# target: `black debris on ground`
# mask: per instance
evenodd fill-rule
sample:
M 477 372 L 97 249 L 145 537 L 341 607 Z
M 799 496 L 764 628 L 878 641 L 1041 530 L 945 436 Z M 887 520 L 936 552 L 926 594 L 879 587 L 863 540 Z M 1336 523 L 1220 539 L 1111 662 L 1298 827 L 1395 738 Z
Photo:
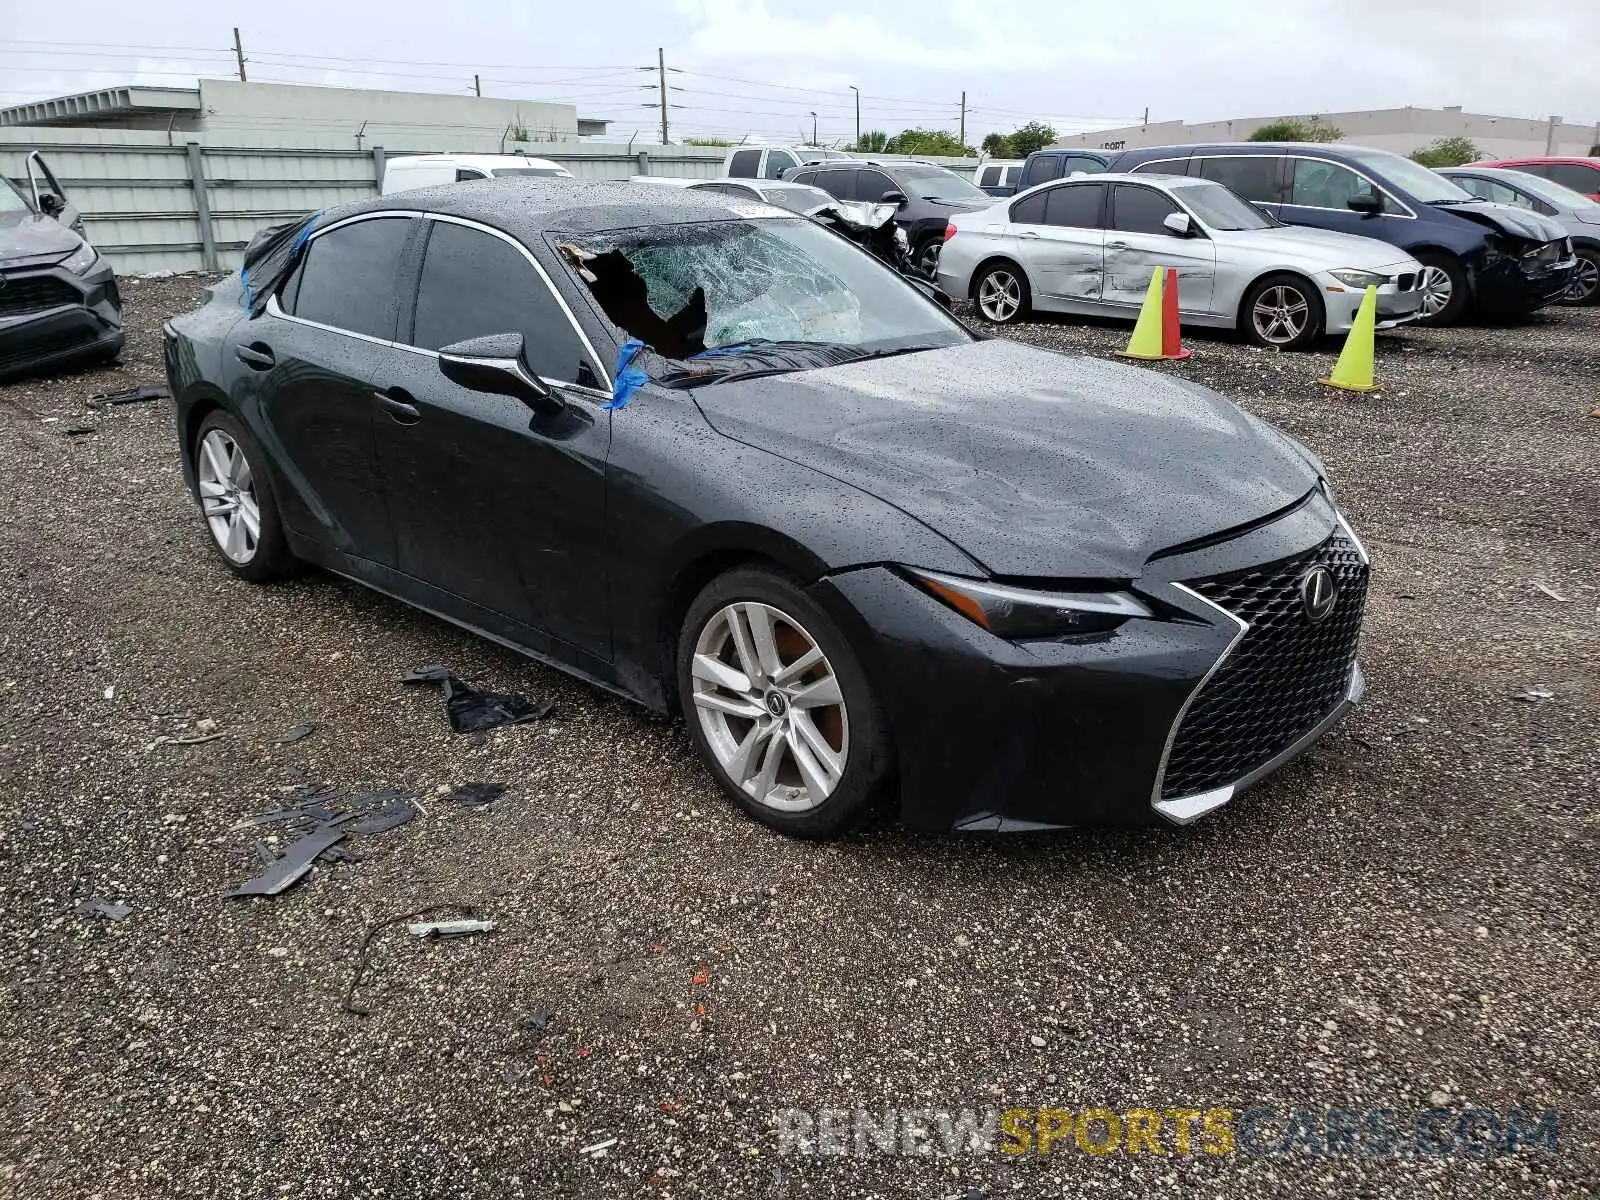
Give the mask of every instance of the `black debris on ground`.
M 465 683 L 443 666 L 428 666 L 411 671 L 401 679 L 402 684 L 413 685 L 440 684 L 443 688 L 447 715 L 452 728 L 459 733 L 481 732 L 509 725 L 529 723 L 542 719 L 552 711 L 553 703 L 535 701 L 521 695 L 504 695 L 480 691 Z

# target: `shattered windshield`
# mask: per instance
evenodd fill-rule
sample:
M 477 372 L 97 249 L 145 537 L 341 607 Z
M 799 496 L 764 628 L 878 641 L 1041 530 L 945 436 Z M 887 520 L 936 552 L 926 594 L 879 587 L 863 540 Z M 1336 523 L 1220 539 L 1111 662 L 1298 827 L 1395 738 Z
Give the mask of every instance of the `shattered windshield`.
M 682 361 L 712 352 L 706 369 L 724 371 L 732 358 L 815 348 L 831 363 L 880 353 L 942 347 L 971 340 L 960 325 L 894 273 L 835 234 L 808 220 L 774 218 L 668 225 L 582 236 L 559 245 L 613 323 L 664 357 Z

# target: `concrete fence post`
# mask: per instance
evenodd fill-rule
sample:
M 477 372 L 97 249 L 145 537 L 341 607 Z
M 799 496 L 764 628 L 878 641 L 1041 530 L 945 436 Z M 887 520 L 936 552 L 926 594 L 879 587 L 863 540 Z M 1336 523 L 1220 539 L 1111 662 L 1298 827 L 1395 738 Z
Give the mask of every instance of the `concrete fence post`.
M 205 269 L 214 272 L 220 269 L 218 260 L 206 177 L 204 168 L 202 148 L 198 142 L 190 141 L 186 145 L 189 174 L 193 193 L 201 240 L 202 262 Z
M 650 163 L 648 151 L 640 150 L 637 154 L 637 158 L 638 174 L 647 175 L 650 173 Z
M 381 194 L 386 167 L 386 157 L 384 147 L 380 145 L 374 145 L 371 150 L 374 168 L 375 191 Z

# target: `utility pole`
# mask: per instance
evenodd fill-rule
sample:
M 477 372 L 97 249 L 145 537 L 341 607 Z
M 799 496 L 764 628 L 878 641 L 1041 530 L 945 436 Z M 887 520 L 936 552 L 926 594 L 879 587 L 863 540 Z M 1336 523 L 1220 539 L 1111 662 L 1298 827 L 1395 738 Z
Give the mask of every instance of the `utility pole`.
M 817 113 L 813 111 L 809 114 L 812 118 L 813 122 L 813 126 L 811 142 L 811 146 L 815 148 L 818 144 L 817 129 Z
M 479 75 L 475 73 L 474 76 L 474 87 L 475 95 L 481 98 L 481 85 Z
M 1142 124 L 1147 126 L 1149 122 L 1149 109 L 1147 105 L 1144 109 L 1143 115 Z
M 247 77 L 245 64 L 246 60 L 242 47 L 239 27 L 233 27 L 233 36 L 237 62 L 237 66 L 240 82 L 247 82 Z
M 960 128 L 960 132 L 958 140 L 961 146 L 965 147 L 966 93 L 962 90 L 961 97 Z
M 855 148 L 858 152 L 861 147 L 860 97 L 859 88 L 855 85 L 848 85 L 855 94 Z
M 664 60 L 664 48 L 658 48 L 658 59 L 660 106 L 661 145 L 670 145 L 669 138 L 668 107 L 666 71 Z

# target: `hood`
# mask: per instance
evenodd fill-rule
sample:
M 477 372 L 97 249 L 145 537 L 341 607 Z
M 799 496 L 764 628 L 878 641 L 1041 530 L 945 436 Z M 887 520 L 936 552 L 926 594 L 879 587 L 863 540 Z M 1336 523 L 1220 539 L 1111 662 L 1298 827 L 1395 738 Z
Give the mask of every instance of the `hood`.
M 81 243 L 81 237 L 52 218 L 28 212 L 24 213 L 8 213 L 0 217 L 0 265 L 8 264 L 15 260 L 34 260 L 55 261 L 73 252 Z
M 1023 578 L 1124 580 L 1138 577 L 1152 553 L 1261 519 L 1303 497 L 1319 481 L 1317 469 L 1283 436 L 1207 389 L 1150 370 L 1041 350 L 1000 338 L 942 349 L 696 388 L 693 395 L 711 425 L 721 434 L 826 474 L 894 505 L 946 537 L 997 576 Z
M 1286 225 L 1267 229 L 1236 231 L 1212 231 L 1220 247 L 1258 252 L 1270 256 L 1298 255 L 1319 269 L 1359 268 L 1366 269 L 1398 265 L 1410 257 L 1390 243 L 1370 237 L 1303 226 Z
M 1564 229 L 1549 219 L 1529 210 L 1482 201 L 1434 207 L 1435 211 L 1456 215 L 1493 229 L 1527 240 L 1540 243 L 1552 241 L 1566 236 Z

